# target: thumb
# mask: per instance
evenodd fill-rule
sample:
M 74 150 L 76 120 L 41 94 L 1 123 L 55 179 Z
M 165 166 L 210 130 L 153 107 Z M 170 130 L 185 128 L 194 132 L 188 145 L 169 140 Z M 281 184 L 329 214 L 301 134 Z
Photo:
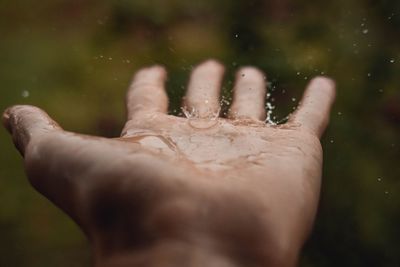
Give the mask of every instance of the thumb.
M 61 130 L 61 127 L 53 120 L 48 116 L 46 112 L 37 107 L 33 106 L 23 105 L 17 105 L 9 108 L 4 111 L 3 116 L 3 123 L 5 127 L 9 132 L 12 136 L 14 144 L 21 154 L 21 155 L 25 155 L 25 150 L 29 143 L 34 139 L 43 134 L 48 132 L 53 131 Z

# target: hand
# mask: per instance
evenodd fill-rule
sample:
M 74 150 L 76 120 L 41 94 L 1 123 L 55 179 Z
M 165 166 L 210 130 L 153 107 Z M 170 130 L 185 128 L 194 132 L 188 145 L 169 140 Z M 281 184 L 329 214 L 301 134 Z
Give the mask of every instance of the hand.
M 96 266 L 255 266 L 294 266 L 299 252 L 312 226 L 319 198 L 322 158 L 322 151 L 319 139 L 327 124 L 335 93 L 334 84 L 330 79 L 321 77 L 313 79 L 306 90 L 300 106 L 285 124 L 276 126 L 265 124 L 265 78 L 260 71 L 251 67 L 242 68 L 238 73 L 234 91 L 234 98 L 228 118 L 219 118 L 219 93 L 224 68 L 216 61 L 207 61 L 193 70 L 185 100 L 185 111 L 190 118 L 167 115 L 168 101 L 164 88 L 166 73 L 162 67 L 157 66 L 140 70 L 135 76 L 127 95 L 128 118 L 120 138 L 110 139 L 81 135 L 65 131 L 44 112 L 38 108 L 30 106 L 14 106 L 5 111 L 3 117 L 5 125 L 10 132 L 17 147 L 23 156 L 28 177 L 34 187 L 73 218 L 87 235 L 93 248 Z

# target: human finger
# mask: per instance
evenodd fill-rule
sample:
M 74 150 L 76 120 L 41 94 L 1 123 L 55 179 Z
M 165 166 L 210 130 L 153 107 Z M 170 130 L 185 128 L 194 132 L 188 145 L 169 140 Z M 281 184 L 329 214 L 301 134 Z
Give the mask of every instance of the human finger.
M 160 66 L 152 66 L 154 67 L 145 68 L 140 70 L 135 74 L 132 82 L 128 90 L 126 99 L 128 120 L 132 119 L 137 114 L 141 112 L 159 112 L 166 113 L 168 108 L 168 99 L 164 85 L 167 76 L 164 68 Z
M 184 103 L 189 112 L 195 112 L 196 115 L 201 118 L 205 118 L 216 115 L 220 108 L 219 98 L 222 80 L 223 79 L 224 67 L 218 62 L 214 60 L 208 60 L 195 68 L 192 73 L 190 79 Z
M 302 127 L 306 128 L 319 137 L 322 135 L 329 122 L 330 111 L 332 106 L 335 99 L 336 92 L 335 87 L 335 83 L 332 79 L 325 77 L 315 77 L 309 84 L 306 89 L 302 98 L 301 103 L 299 107 L 291 117 L 289 121 L 297 123 Z
M 49 116 L 48 114 L 39 108 L 34 106 L 24 105 L 17 105 L 9 108 L 4 111 L 3 116 L 3 123 L 12 136 L 15 145 L 22 155 L 24 155 L 26 148 L 31 141 L 39 136 L 48 132 L 55 131 L 62 131 L 61 127 L 53 120 Z
M 236 83 L 234 87 L 233 94 L 234 92 L 233 102 L 229 112 L 229 117 L 234 118 L 248 118 L 258 120 L 265 120 L 265 105 L 266 83 L 264 74 L 256 68 L 252 67 L 244 67 L 237 72 L 236 79 Z

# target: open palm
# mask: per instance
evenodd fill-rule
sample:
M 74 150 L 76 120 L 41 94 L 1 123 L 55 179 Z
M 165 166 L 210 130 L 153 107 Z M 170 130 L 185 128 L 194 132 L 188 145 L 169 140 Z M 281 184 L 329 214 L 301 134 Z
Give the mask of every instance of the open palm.
M 165 70 L 158 66 L 140 70 L 135 76 L 127 95 L 128 118 L 121 137 L 113 139 L 81 135 L 64 131 L 40 109 L 30 106 L 13 106 L 4 113 L 4 123 L 11 133 L 17 147 L 24 156 L 27 173 L 33 186 L 66 212 L 80 225 L 92 244 L 95 262 L 99 266 L 190 266 L 178 263 L 175 255 L 195 251 L 199 256 L 191 262 L 214 258 L 206 266 L 293 266 L 312 225 L 318 201 L 321 175 L 322 150 L 318 139 L 326 127 L 335 93 L 333 82 L 326 78 L 315 78 L 308 86 L 299 109 L 291 116 L 288 123 L 278 126 L 265 124 L 265 79 L 261 72 L 251 67 L 243 68 L 238 72 L 233 101 L 228 118 L 219 118 L 219 93 L 224 68 L 216 61 L 206 61 L 193 71 L 184 103 L 185 118 L 167 115 L 168 101 L 164 88 L 166 76 Z

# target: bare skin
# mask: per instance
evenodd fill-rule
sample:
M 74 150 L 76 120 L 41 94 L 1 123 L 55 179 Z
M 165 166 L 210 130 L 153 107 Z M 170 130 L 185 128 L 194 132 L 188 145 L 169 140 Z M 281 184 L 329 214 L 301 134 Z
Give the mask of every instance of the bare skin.
M 185 99 L 185 109 L 195 117 L 190 119 L 167 115 L 168 101 L 164 88 L 166 71 L 158 66 L 142 69 L 135 75 L 127 95 L 128 118 L 120 138 L 112 139 L 82 135 L 65 131 L 42 110 L 31 106 L 15 106 L 6 110 L 3 116 L 4 124 L 12 135 L 15 145 L 24 157 L 25 168 L 31 184 L 41 193 L 72 217 L 81 227 L 91 243 L 95 267 L 149 266 L 154 267 L 208 266 L 213 267 L 287 267 L 295 266 L 301 248 L 311 229 L 319 199 L 322 159 L 322 151 L 319 139 L 328 123 L 330 109 L 335 97 L 335 85 L 329 78 L 319 77 L 312 80 L 306 90 L 300 106 L 285 125 L 274 126 L 265 124 L 265 81 L 263 73 L 251 66 L 238 71 L 229 118 L 217 118 L 219 107 L 219 94 L 224 67 L 214 61 L 205 61 L 193 71 Z

